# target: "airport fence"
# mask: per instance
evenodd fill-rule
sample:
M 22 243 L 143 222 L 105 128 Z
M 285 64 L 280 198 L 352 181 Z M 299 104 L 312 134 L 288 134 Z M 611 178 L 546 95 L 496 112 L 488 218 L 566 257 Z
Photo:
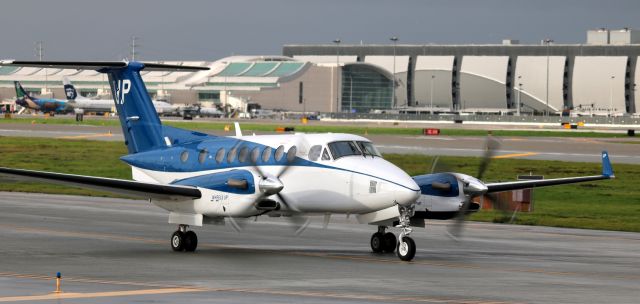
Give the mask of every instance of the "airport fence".
M 408 114 L 348 113 L 322 113 L 320 116 L 333 119 L 356 119 L 379 120 L 406 121 L 450 122 L 457 123 L 471 122 L 504 123 L 532 123 L 559 124 L 566 123 L 575 124 L 582 123 L 589 124 L 612 125 L 640 125 L 640 117 L 631 117 L 627 116 L 613 117 L 605 117 L 601 116 L 589 117 L 534 116 L 491 115 L 493 114 L 473 115 L 439 114 Z

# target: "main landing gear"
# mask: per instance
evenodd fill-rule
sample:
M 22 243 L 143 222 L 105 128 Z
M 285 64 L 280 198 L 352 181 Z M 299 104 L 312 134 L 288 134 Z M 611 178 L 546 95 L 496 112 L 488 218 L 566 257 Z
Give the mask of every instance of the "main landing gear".
M 390 232 L 385 232 L 387 227 L 383 226 L 378 226 L 378 232 L 374 233 L 371 238 L 371 248 L 374 253 L 392 253 L 397 250 L 397 256 L 404 261 L 410 261 L 414 258 L 416 251 L 416 246 L 414 240 L 408 235 L 413 231 L 410 227 L 410 219 L 414 212 L 414 206 L 398 206 L 400 212 L 399 223 L 396 227 L 401 228 L 401 232 L 397 241 L 394 234 Z
M 173 233 L 171 237 L 171 246 L 174 251 L 182 251 L 193 252 L 196 250 L 198 243 L 197 235 L 194 231 L 188 230 L 188 225 L 179 225 L 178 230 Z

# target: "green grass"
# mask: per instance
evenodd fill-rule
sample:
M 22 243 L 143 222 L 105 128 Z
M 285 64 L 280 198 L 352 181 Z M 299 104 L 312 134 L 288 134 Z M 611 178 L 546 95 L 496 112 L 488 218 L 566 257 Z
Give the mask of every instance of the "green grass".
M 378 127 L 372 128 L 364 126 L 343 126 L 316 124 L 303 125 L 296 121 L 279 121 L 272 123 L 264 123 L 260 124 L 239 120 L 244 133 L 257 132 L 273 132 L 277 126 L 294 126 L 297 132 L 318 133 L 324 133 L 328 132 L 358 134 L 362 135 L 369 134 L 410 135 L 421 135 L 423 128 L 416 128 L 406 127 L 402 124 L 392 127 Z M 578 132 L 574 130 L 562 129 L 558 126 L 559 130 L 495 130 L 490 132 L 495 136 L 551 137 L 577 137 L 600 138 L 627 138 L 626 131 L 622 130 L 616 133 L 590 132 Z M 105 126 L 119 126 L 119 121 L 115 119 L 93 118 L 88 118 L 80 124 L 71 118 L 54 117 L 56 118 L 28 118 L 0 119 L 0 123 L 25 123 L 48 124 Z M 164 121 L 163 124 L 181 128 L 205 131 L 222 131 L 226 125 L 230 125 L 233 130 L 233 123 L 212 121 Z M 441 135 L 448 136 L 486 136 L 488 131 L 480 129 L 441 129 Z
M 519 213 L 516 219 L 516 224 L 615 230 L 640 232 L 640 186 L 640 165 L 613 164 L 617 179 L 536 189 L 534 196 L 534 213 Z M 130 168 L 118 159 L 127 152 L 124 145 L 118 142 L 10 137 L 0 137 L 0 166 L 129 179 L 130 175 Z M 594 175 L 600 172 L 600 164 L 510 159 L 496 159 L 491 164 L 485 176 L 485 181 L 500 181 L 513 180 L 519 174 L 541 174 L 548 178 L 587 175 Z M 106 193 L 100 193 L 90 190 L 38 183 L 13 181 L 4 177 L 0 177 L 0 191 L 17 191 L 100 196 L 111 196 Z M 401 167 L 411 175 L 428 173 L 432 160 L 431 156 L 388 154 L 385 158 Z M 442 157 L 440 163 L 447 163 L 450 170 L 476 176 L 480 159 L 469 157 Z M 503 221 L 502 214 L 483 211 L 472 216 L 472 220 L 487 221 Z

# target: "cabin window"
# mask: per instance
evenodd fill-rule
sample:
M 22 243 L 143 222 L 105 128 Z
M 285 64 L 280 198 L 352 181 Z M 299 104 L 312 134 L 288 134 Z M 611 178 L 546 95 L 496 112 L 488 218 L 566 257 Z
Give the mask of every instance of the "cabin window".
M 234 162 L 236 158 L 237 153 L 237 149 L 238 148 L 234 147 L 229 151 L 227 158 L 227 162 L 230 163 Z
M 270 158 L 272 149 L 271 147 L 265 147 L 265 148 L 262 153 L 262 161 L 264 162 L 268 162 Z
M 284 149 L 285 149 L 283 145 L 280 145 L 276 150 L 274 157 L 277 162 L 281 161 L 284 155 Z
M 288 164 L 294 161 L 296 156 L 297 150 L 296 146 L 295 145 L 291 147 L 290 147 L 288 151 L 287 152 L 287 156 L 286 156 Z
M 256 147 L 252 149 L 251 156 L 251 160 L 253 164 L 255 164 L 257 163 L 260 156 L 260 151 L 259 147 Z
M 188 151 L 183 151 L 180 156 L 180 158 L 181 162 L 185 163 L 188 159 L 189 153 L 188 155 Z
M 310 161 L 317 161 L 321 155 L 322 147 L 321 145 L 315 145 L 311 147 L 308 154 L 308 157 Z
M 358 155 L 362 155 L 362 154 L 353 141 L 339 141 L 333 142 L 328 144 L 329 148 L 334 159 L 338 159 L 345 156 Z
M 246 147 L 242 147 L 240 150 L 238 157 L 238 160 L 241 162 L 246 162 L 249 155 L 249 149 Z
M 205 149 L 204 149 L 200 151 L 198 156 L 198 160 L 200 164 L 204 163 L 208 154 L 208 151 Z
M 327 149 L 328 148 L 324 148 L 322 154 L 322 160 L 331 160 L 329 153 Z
M 374 145 L 370 142 L 359 141 L 358 144 L 358 145 L 364 154 L 365 155 L 375 156 L 382 157 L 381 153 L 376 149 Z
M 223 148 L 219 148 L 217 152 L 215 158 L 216 162 L 219 164 L 223 161 L 225 153 L 225 149 Z

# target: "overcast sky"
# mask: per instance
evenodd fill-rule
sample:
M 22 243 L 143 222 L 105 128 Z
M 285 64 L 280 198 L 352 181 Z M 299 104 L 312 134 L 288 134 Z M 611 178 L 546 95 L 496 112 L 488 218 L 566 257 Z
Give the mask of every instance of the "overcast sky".
M 500 43 L 503 38 L 519 39 L 523 43 L 536 43 L 548 36 L 558 43 L 583 43 L 586 39 L 586 30 L 602 27 L 616 29 L 624 27 L 640 28 L 640 0 L 577 0 L 573 1 L 551 0 L 491 0 L 443 1 L 411 0 L 404 1 L 354 0 L 275 0 L 183 1 L 167 0 L 146 1 L 126 0 L 59 0 L 55 1 L 5 0 L 0 5 L 0 58 L 35 59 L 35 41 L 43 41 L 46 60 L 118 60 L 129 56 L 132 35 L 139 37 L 139 60 L 215 60 L 232 54 L 265 55 L 280 55 L 284 44 L 308 44 L 329 43 L 336 38 L 341 38 L 344 43 L 387 44 L 390 36 L 399 36 L 399 43 L 474 44 Z

